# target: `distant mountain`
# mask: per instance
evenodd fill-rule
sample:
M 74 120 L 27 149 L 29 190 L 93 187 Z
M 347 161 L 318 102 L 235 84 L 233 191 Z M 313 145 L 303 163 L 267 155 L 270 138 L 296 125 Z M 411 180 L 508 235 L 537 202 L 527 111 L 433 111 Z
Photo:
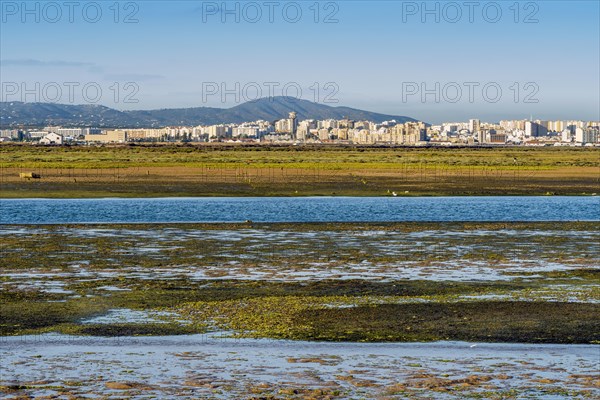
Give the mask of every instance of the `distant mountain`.
M 31 125 L 37 126 L 56 125 L 91 126 L 95 126 L 99 124 L 106 126 L 113 124 L 117 126 L 135 125 L 135 121 L 126 113 L 106 107 L 97 105 L 71 105 L 47 103 L 0 102 L 0 126 L 4 127 L 8 126 Z
M 205 107 L 170 109 L 121 111 L 98 105 L 72 105 L 44 103 L 0 102 L 0 127 L 27 125 L 41 126 L 54 125 L 108 127 L 156 127 L 186 125 L 190 126 L 226 123 L 238 123 L 260 119 L 270 121 L 286 118 L 291 111 L 296 111 L 299 120 L 308 119 L 341 119 L 345 117 L 356 120 L 365 120 L 380 122 L 393 119 L 399 122 L 416 121 L 410 117 L 387 115 L 345 107 L 334 107 L 305 100 L 288 97 L 272 97 L 244 103 L 227 109 Z

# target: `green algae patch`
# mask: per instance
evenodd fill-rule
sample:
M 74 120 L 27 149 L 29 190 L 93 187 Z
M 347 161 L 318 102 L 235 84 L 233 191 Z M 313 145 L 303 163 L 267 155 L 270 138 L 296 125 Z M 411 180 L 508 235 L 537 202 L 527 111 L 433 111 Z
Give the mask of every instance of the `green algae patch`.
M 600 305 L 588 304 L 496 301 L 456 302 L 418 302 L 394 304 L 376 304 L 391 299 L 378 299 L 335 297 L 300 297 L 288 296 L 213 302 L 189 303 L 175 310 L 196 323 L 210 324 L 216 330 L 234 331 L 234 336 L 301 340 L 382 342 L 389 341 L 427 341 L 450 340 L 490 342 L 556 343 L 596 343 L 600 338 L 600 322 L 596 319 L 600 312 Z
M 83 318 L 87 318 L 102 314 L 107 311 L 108 305 L 100 299 L 75 299 L 67 301 L 54 302 L 46 301 L 19 301 L 3 302 L 0 306 L 0 335 L 13 335 L 40 332 L 51 330 L 61 325 L 66 324 L 75 323 Z
M 108 337 L 131 336 L 157 336 L 180 335 L 202 333 L 198 328 L 180 324 L 172 323 L 111 323 L 109 324 L 94 324 L 76 325 L 60 329 L 60 333 L 66 333 L 76 335 L 105 336 Z
M 559 343 L 594 343 L 600 339 L 600 322 L 597 318 L 600 313 L 600 305 L 592 304 L 521 302 L 507 302 L 488 301 L 482 302 L 380 305 L 365 307 L 307 310 L 296 316 L 298 323 L 303 325 L 310 324 L 314 330 L 308 335 L 299 334 L 297 339 L 337 341 L 427 341 L 450 340 L 484 342 Z
M 305 335 L 312 331 L 310 324 L 299 324 L 295 316 L 308 309 L 313 309 L 323 306 L 323 301 L 330 301 L 334 299 L 329 297 L 293 296 L 275 297 L 252 298 L 215 302 L 199 302 L 186 304 L 174 310 L 195 323 L 210 324 L 213 329 L 229 331 L 234 330 L 237 337 L 265 337 L 283 339 L 291 339 L 299 335 Z

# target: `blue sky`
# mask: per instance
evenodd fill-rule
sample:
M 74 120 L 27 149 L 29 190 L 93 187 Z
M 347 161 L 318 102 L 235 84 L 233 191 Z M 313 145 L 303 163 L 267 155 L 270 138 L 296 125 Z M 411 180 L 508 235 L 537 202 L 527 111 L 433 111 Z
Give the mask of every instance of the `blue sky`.
M 2 1 L 0 49 L 2 100 L 55 100 L 62 103 L 84 103 L 93 102 L 120 109 L 141 109 L 201 106 L 228 107 L 255 97 L 258 89 L 266 96 L 271 85 L 274 94 L 302 95 L 305 99 L 418 118 L 429 122 L 456 121 L 475 117 L 490 121 L 513 118 L 568 119 L 600 119 L 600 6 L 598 1 L 474 2 L 471 9 L 465 2 L 343 1 L 282 1 L 226 2 L 225 8 L 231 11 L 222 22 L 222 2 L 178 1 L 172 2 L 150 1 L 118 2 L 118 16 L 113 1 L 77 2 L 72 11 L 62 2 L 27 2 L 26 11 L 22 2 Z M 230 90 L 223 100 L 221 88 Z

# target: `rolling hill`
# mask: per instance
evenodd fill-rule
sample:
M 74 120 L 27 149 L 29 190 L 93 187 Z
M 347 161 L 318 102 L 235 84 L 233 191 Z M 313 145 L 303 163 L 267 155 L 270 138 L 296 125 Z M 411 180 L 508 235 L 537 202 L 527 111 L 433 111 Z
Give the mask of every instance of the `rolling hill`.
M 305 100 L 286 97 L 272 97 L 244 103 L 230 108 L 219 108 L 205 107 L 122 111 L 99 105 L 77 105 L 45 103 L 0 102 L 0 125 L 4 127 L 57 125 L 107 127 L 156 127 L 185 125 L 189 126 L 228 123 L 238 123 L 260 119 L 270 121 L 286 118 L 290 111 L 296 111 L 299 119 L 341 119 L 345 117 L 356 120 L 367 120 L 375 122 L 381 122 L 394 119 L 399 122 L 414 121 L 411 117 L 381 114 L 347 107 L 334 107 Z

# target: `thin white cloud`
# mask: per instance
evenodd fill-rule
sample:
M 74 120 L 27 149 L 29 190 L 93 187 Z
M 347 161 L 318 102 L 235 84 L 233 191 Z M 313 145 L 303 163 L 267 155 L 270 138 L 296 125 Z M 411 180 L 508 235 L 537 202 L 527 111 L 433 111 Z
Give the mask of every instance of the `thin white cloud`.
M 4 59 L 0 61 L 0 65 L 5 66 L 37 67 L 94 67 L 95 64 L 87 62 L 68 61 L 56 60 L 50 60 L 50 61 L 35 59 Z

